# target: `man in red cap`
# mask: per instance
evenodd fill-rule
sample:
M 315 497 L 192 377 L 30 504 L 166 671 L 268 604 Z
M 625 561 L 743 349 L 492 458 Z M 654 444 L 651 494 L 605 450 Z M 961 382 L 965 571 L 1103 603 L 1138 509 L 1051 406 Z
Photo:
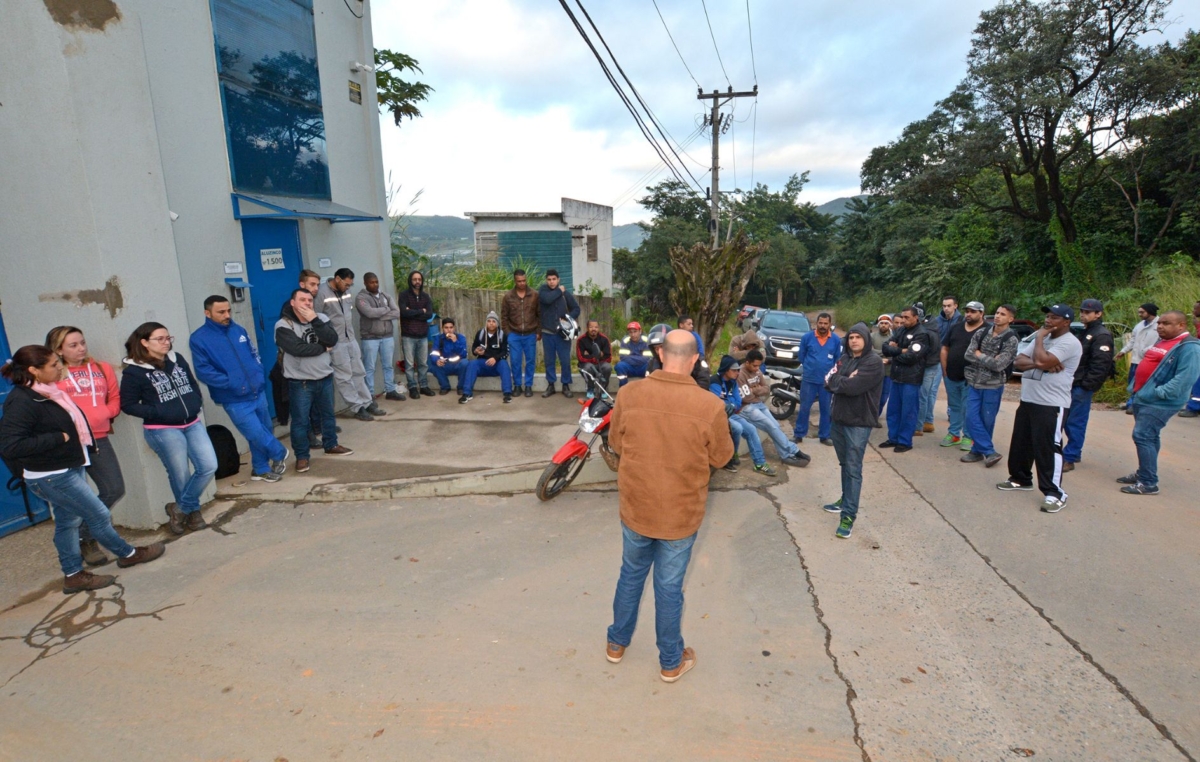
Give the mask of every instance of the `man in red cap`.
M 645 378 L 650 361 L 653 357 L 649 344 L 642 338 L 642 329 L 638 321 L 632 321 L 627 325 L 628 335 L 618 343 L 618 361 L 615 368 L 620 386 L 624 386 L 630 378 Z

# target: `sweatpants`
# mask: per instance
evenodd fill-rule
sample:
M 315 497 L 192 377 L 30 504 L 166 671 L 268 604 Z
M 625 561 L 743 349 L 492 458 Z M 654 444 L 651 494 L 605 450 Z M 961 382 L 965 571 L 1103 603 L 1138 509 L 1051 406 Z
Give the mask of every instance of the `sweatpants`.
M 1022 401 L 1016 411 L 1008 459 L 1009 476 L 1013 482 L 1024 485 L 1033 485 L 1032 467 L 1036 462 L 1039 490 L 1045 495 L 1064 499 L 1067 494 L 1061 488 L 1063 461 L 1062 425 L 1070 408 L 1043 405 Z

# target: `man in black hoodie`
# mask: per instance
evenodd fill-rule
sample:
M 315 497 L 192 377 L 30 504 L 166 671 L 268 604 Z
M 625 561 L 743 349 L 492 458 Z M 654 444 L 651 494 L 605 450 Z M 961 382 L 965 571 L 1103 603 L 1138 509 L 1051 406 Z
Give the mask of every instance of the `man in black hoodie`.
M 415 270 L 409 274 L 408 282 L 409 288 L 398 295 L 397 301 L 401 317 L 401 342 L 406 365 L 406 373 L 409 395 L 412 400 L 418 400 L 420 395 L 434 396 L 428 384 L 428 371 L 429 319 L 434 315 L 432 300 L 423 289 L 423 274 Z
M 871 430 L 879 427 L 879 408 L 884 376 L 884 366 L 881 358 L 873 351 L 870 329 L 864 322 L 856 323 L 847 333 L 843 353 L 834 369 L 825 381 L 825 386 L 833 395 L 831 414 L 832 425 L 831 436 L 841 469 L 842 496 L 835 503 L 824 506 L 826 511 L 840 513 L 841 517 L 836 536 L 849 539 L 857 515 L 862 481 L 862 463 Z

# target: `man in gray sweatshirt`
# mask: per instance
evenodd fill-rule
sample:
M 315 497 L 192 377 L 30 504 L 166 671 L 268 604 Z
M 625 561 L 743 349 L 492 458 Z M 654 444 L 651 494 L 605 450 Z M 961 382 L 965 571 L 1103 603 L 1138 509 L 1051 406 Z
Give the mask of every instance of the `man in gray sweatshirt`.
M 1018 337 L 1009 327 L 1015 318 L 1015 308 L 1009 304 L 996 308 L 992 326 L 984 326 L 973 333 L 965 353 L 965 378 L 968 386 L 965 404 L 966 429 L 971 432 L 973 443 L 970 451 L 960 458 L 961 462 L 972 463 L 983 461 L 989 469 L 1003 458 L 995 449 L 992 437 L 1010 367 L 1018 351 Z
M 335 387 L 354 412 L 354 418 L 365 421 L 373 421 L 375 416 L 381 416 L 387 413 L 376 404 L 365 379 L 366 373 L 362 360 L 361 352 L 354 335 L 352 320 L 354 308 L 354 296 L 351 292 L 354 282 L 354 272 L 348 268 L 339 268 L 333 277 L 321 285 L 314 300 L 314 310 L 327 316 L 338 337 L 338 341 L 331 353 Z
M 385 395 L 385 399 L 400 401 L 406 399 L 404 393 L 396 388 L 394 354 L 395 345 L 394 332 L 394 321 L 400 320 L 400 311 L 394 299 L 380 289 L 378 275 L 368 271 L 364 276 L 364 289 L 360 290 L 355 299 L 355 307 L 359 314 L 365 381 L 369 391 L 374 395 L 375 362 L 381 361 Z

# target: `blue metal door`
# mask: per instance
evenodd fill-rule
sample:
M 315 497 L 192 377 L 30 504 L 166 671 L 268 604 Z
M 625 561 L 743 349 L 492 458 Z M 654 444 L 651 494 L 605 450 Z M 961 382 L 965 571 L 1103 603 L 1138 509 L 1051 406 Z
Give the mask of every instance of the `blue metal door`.
M 241 222 L 248 280 L 252 287 L 250 293 L 257 347 L 268 376 L 276 361 L 277 351 L 274 339 L 274 327 L 279 317 L 281 308 L 298 284 L 301 268 L 301 258 L 298 220 L 244 219 Z M 267 393 L 271 416 L 275 415 L 273 395 Z
M 45 502 L 28 491 L 23 495 L 21 489 L 11 490 L 7 488 L 11 474 L 5 465 L 0 460 L 0 537 L 17 531 L 49 518 L 49 507 Z M 12 355 L 4 327 L 2 315 L 0 313 L 0 363 L 6 362 Z M 0 375 L 0 405 L 2 405 L 13 386 Z M 33 517 L 33 522 L 28 518 L 31 513 Z

